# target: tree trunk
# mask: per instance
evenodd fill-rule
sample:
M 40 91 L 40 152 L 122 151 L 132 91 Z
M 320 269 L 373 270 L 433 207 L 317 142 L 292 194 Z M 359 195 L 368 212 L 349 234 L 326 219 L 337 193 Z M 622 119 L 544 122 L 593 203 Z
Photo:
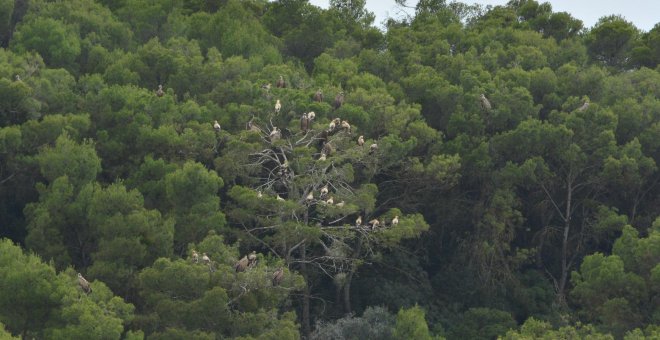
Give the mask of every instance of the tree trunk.
M 304 242 L 301 247 L 301 273 L 305 281 L 305 285 L 303 293 L 302 318 L 302 329 L 304 338 L 308 338 L 311 332 L 310 319 L 310 301 L 309 278 L 307 269 L 306 258 L 306 245 Z
M 350 314 L 352 312 L 350 296 L 350 290 L 352 278 L 354 274 L 356 268 L 352 268 L 349 274 L 350 275 L 347 275 L 345 284 L 343 290 L 344 288 L 344 296 L 343 294 L 344 302 L 344 310 L 346 314 Z
M 350 296 L 350 290 L 352 279 L 354 274 L 357 270 L 357 266 L 355 260 L 351 265 L 350 271 L 346 278 L 344 286 L 344 310 L 346 314 L 350 314 L 352 312 Z M 358 238 L 358 242 L 354 253 L 358 259 L 361 254 L 362 242 L 362 238 Z
M 568 261 L 568 238 L 570 230 L 572 203 L 572 193 L 573 189 L 572 184 L 572 180 L 569 173 L 569 177 L 567 185 L 567 195 L 564 219 L 561 259 L 561 273 L 557 291 L 557 301 L 560 306 L 566 306 L 566 298 L 565 296 L 566 286 L 568 279 L 568 275 L 570 268 Z

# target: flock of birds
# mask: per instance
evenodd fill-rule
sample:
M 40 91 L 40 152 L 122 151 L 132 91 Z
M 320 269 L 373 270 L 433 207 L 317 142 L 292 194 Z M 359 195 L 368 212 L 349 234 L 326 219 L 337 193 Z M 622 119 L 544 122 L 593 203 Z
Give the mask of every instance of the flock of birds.
M 328 124 L 328 128 L 322 132 L 323 146 L 318 160 L 325 160 L 332 151 L 332 147 L 327 141 L 328 135 L 339 130 L 351 131 L 351 126 L 348 121 L 335 118 Z M 257 252 L 253 251 L 249 254 L 244 256 L 234 264 L 234 272 L 243 272 L 254 267 L 257 262 Z M 346 204 L 343 200 L 335 204 L 334 199 L 330 193 L 328 183 L 320 189 L 318 201 L 325 205 L 333 205 L 337 207 L 342 207 Z M 361 214 L 355 221 L 356 228 L 368 227 L 372 230 L 382 227 L 387 227 L 386 220 L 374 218 L 363 225 Z M 303 133 L 307 133 L 310 129 L 312 123 L 316 116 L 315 112 L 311 111 L 301 115 L 300 122 L 300 128 Z M 213 262 L 206 253 L 202 253 L 201 258 L 197 251 L 192 250 L 191 261 L 196 264 L 200 263 L 208 265 L 210 270 L 214 271 Z M 81 273 L 77 273 L 78 283 L 85 294 L 89 294 L 93 291 L 90 284 Z M 284 278 L 284 271 L 282 266 L 272 273 L 271 280 L 273 286 L 278 286 Z M 479 98 L 480 106 L 483 111 L 487 113 L 492 112 L 492 105 L 488 98 L 482 93 Z M 339 92 L 334 99 L 333 110 L 337 110 L 343 105 L 345 98 L 344 92 Z M 281 138 L 281 130 L 274 126 L 268 136 L 272 144 Z M 313 95 L 313 100 L 317 102 L 323 102 L 324 98 L 323 91 L 319 88 Z M 261 132 L 260 128 L 253 124 L 251 119 L 246 125 L 246 130 Z M 282 88 L 287 88 L 285 79 L 280 75 L 275 87 Z M 582 112 L 588 109 L 590 105 L 589 100 L 585 99 L 583 103 L 576 111 Z M 276 99 L 274 109 L 276 114 L 282 110 L 281 100 Z M 162 85 L 158 85 L 156 95 L 161 98 L 165 93 Z M 310 191 L 306 197 L 306 201 L 311 203 L 315 200 L 314 193 Z M 357 145 L 363 147 L 365 143 L 364 136 L 360 135 L 357 139 Z M 216 132 L 220 132 L 222 128 L 218 121 L 214 120 L 213 127 Z M 397 214 L 390 222 L 389 226 L 395 226 L 400 222 Z M 370 145 L 370 154 L 378 150 L 378 144 L 374 143 Z M 270 83 L 260 86 L 268 91 L 272 88 Z M 263 198 L 262 191 L 257 191 L 257 198 Z M 276 193 L 276 198 L 279 202 L 285 200 Z M 21 81 L 20 75 L 15 75 L 16 81 Z
M 233 267 L 236 273 L 245 271 L 253 268 L 257 263 L 257 256 L 254 250 L 250 254 L 246 255 L 235 263 Z M 193 249 L 191 255 L 191 261 L 195 264 L 203 264 L 208 266 L 210 271 L 214 273 L 215 269 L 213 263 L 207 253 L 203 252 L 201 256 L 197 251 Z M 273 286 L 279 286 L 282 282 L 284 278 L 284 271 L 282 267 L 280 267 L 271 274 L 271 282 Z M 77 273 L 78 282 L 79 286 L 86 295 L 92 293 L 91 283 L 85 279 L 81 273 Z
M 351 124 L 346 120 L 335 118 L 328 123 L 327 129 L 321 131 L 319 139 L 323 142 L 318 160 L 323 161 L 333 152 L 334 148 L 328 141 L 328 137 L 332 134 L 340 131 L 344 131 L 350 134 L 352 130 Z M 329 188 L 327 184 L 320 189 L 318 202 L 324 205 L 333 205 L 337 207 L 344 207 L 346 203 L 342 201 L 335 203 L 333 196 L 329 194 Z M 310 131 L 312 124 L 317 114 L 313 111 L 302 113 L 300 120 L 300 131 L 305 134 Z M 359 215 L 355 222 L 356 227 L 370 227 L 372 231 L 379 227 L 384 227 L 388 225 L 385 220 L 374 219 L 370 221 L 365 225 L 362 224 L 362 217 Z M 273 143 L 282 138 L 282 131 L 274 125 L 268 135 L 269 142 Z M 345 93 L 341 90 L 334 98 L 333 106 L 333 111 L 337 110 L 344 104 L 345 98 Z M 324 98 L 323 91 L 319 88 L 312 96 L 314 102 L 323 102 Z M 246 130 L 262 132 L 262 130 L 252 123 L 253 118 L 246 125 Z M 280 75 L 276 83 L 276 87 L 281 88 L 286 88 L 287 84 L 282 75 Z M 275 99 L 274 110 L 276 114 L 280 112 L 282 108 L 281 100 Z M 306 201 L 311 204 L 315 201 L 314 192 L 310 191 L 306 196 Z M 363 135 L 359 135 L 356 141 L 357 145 L 361 147 L 365 146 L 365 139 Z M 378 150 L 378 144 L 374 142 L 369 147 L 369 154 L 372 154 Z M 399 223 L 398 215 L 391 220 L 389 225 L 393 226 Z M 219 132 L 222 129 L 216 119 L 213 124 L 214 129 Z M 272 84 L 268 83 L 262 85 L 261 88 L 267 91 L 271 90 Z M 277 192 L 275 195 L 277 201 L 285 201 Z M 263 192 L 257 191 L 257 198 L 263 198 Z M 287 167 L 287 161 L 283 166 Z M 236 267 L 241 268 L 246 266 Z
M 332 151 L 332 146 L 327 141 L 329 134 L 342 130 L 351 133 L 351 126 L 348 121 L 335 118 L 328 123 L 328 128 L 322 132 L 323 146 L 318 160 L 325 161 Z M 256 251 L 249 253 L 235 263 L 234 268 L 236 272 L 243 272 L 254 267 L 257 261 Z M 333 196 L 329 194 L 328 183 L 319 192 L 320 197 L 319 202 L 325 205 L 333 205 L 337 207 L 342 207 L 346 204 L 343 200 L 335 204 Z M 368 227 L 372 230 L 387 226 L 386 220 L 374 218 L 364 225 L 361 214 L 355 221 L 356 228 Z M 311 111 L 301 115 L 300 122 L 300 130 L 304 133 L 308 132 L 316 116 L 315 112 Z M 194 264 L 202 263 L 208 265 L 210 270 L 214 272 L 213 262 L 205 252 L 200 256 L 194 249 L 191 257 Z M 79 272 L 77 275 L 79 286 L 87 295 L 93 291 L 90 284 Z M 486 113 L 492 112 L 492 105 L 488 98 L 482 93 L 479 98 L 480 107 Z M 271 281 L 274 286 L 280 285 L 284 277 L 284 270 L 280 267 L 272 274 Z M 334 96 L 333 111 L 338 109 L 344 104 L 345 96 L 343 91 Z M 274 126 L 268 135 L 269 141 L 273 143 L 282 137 L 281 130 Z M 319 88 L 313 95 L 313 102 L 324 102 L 323 91 Z M 253 124 L 252 118 L 246 125 L 246 130 L 262 132 L 260 128 Z M 287 84 L 281 74 L 276 82 L 276 88 L 286 88 Z M 589 108 L 589 101 L 587 98 L 576 111 L 582 112 Z M 282 106 L 280 99 L 276 99 L 274 110 L 276 114 L 280 113 Z M 161 98 L 165 93 L 162 84 L 159 84 L 155 94 Z M 216 132 L 220 132 L 222 128 L 218 121 L 214 119 L 213 127 Z M 365 143 L 364 136 L 360 135 L 357 139 L 357 145 L 363 147 Z M 397 214 L 390 222 L 389 226 L 395 226 L 400 222 Z M 306 198 L 306 202 L 314 202 L 314 192 L 309 192 Z M 370 154 L 378 150 L 378 144 L 374 143 L 370 145 Z M 270 92 L 272 85 L 268 82 L 260 87 Z M 257 191 L 257 198 L 263 198 L 262 191 Z M 276 198 L 279 202 L 285 200 L 276 193 Z M 21 77 L 16 74 L 15 80 L 20 83 Z
M 257 262 L 257 256 L 256 251 L 252 251 L 252 252 L 244 256 L 235 263 L 233 267 L 236 273 L 243 272 L 247 270 L 251 269 L 256 266 Z M 191 261 L 196 264 L 203 264 L 208 265 L 211 272 L 215 271 L 213 266 L 213 262 L 207 254 L 204 251 L 201 256 L 201 263 L 199 253 L 193 249 L 191 255 Z M 278 286 L 282 281 L 284 277 L 284 270 L 280 267 L 272 274 L 271 279 L 273 286 Z

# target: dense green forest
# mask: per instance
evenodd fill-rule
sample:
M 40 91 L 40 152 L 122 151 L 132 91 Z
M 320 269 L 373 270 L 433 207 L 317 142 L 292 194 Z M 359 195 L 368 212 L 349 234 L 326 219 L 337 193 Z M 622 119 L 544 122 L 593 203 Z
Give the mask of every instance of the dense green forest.
M 603 17 L 590 29 L 578 19 L 533 0 L 512 0 L 506 6 L 486 7 L 442 0 L 398 1 L 414 14 L 388 21 L 378 30 L 364 0 L 331 0 L 327 10 L 300 0 L 0 0 L 0 338 L 47 339 L 454 339 L 656 339 L 660 338 L 660 24 L 646 33 L 619 16 Z

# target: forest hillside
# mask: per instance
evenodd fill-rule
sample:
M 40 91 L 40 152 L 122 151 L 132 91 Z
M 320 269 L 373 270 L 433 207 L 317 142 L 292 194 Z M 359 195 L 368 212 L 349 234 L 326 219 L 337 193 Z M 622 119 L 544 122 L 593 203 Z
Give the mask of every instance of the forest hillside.
M 391 19 L 379 30 L 363 0 L 331 0 L 328 10 L 313 6 L 306 0 L 0 0 L 0 338 L 45 339 L 528 339 L 659 339 L 660 323 L 660 25 L 645 33 L 620 16 L 604 16 L 594 27 L 585 27 L 579 19 L 535 0 L 512 0 L 506 6 L 487 7 L 445 0 L 397 1 L 413 8 L 410 17 Z

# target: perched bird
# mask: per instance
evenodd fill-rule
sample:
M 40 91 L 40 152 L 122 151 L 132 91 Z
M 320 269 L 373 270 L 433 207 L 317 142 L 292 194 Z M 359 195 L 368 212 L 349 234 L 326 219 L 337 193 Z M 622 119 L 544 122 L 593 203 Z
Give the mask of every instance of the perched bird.
M 338 203 L 335 205 L 338 207 L 344 207 L 345 203 L 346 202 L 342 201 Z
M 276 87 L 279 88 L 286 88 L 286 83 L 282 75 L 280 75 L 279 78 L 276 83 Z
M 320 192 L 321 196 L 322 197 L 328 194 L 329 190 L 328 189 L 328 185 L 326 184 L 323 188 L 322 187 Z
M 484 96 L 486 95 L 482 93 L 480 96 L 480 102 L 482 110 L 486 111 L 484 112 L 489 112 L 492 108 L 490 101 Z
M 309 125 L 309 121 L 308 114 L 304 112 L 300 120 L 300 128 L 303 133 L 305 133 L 308 131 Z
M 279 268 L 273 273 L 272 278 L 272 282 L 273 286 L 278 286 L 282 282 L 284 274 L 284 272 L 282 268 Z
M 280 139 L 281 138 L 281 134 L 280 130 L 276 127 L 273 127 L 273 129 L 269 135 L 271 142 L 274 142 Z
M 194 263 L 198 263 L 199 261 L 199 254 L 194 250 L 192 250 L 192 254 L 191 256 L 192 260 Z
M 217 120 L 214 120 L 213 126 L 216 132 L 220 132 L 221 131 L 221 127 Z
M 22 81 L 20 75 L 16 74 L 15 77 L 15 81 L 20 82 Z
M 586 101 L 577 109 L 578 112 L 582 112 L 586 110 L 590 105 L 589 101 L 588 100 L 584 100 Z
M 162 97 L 164 94 L 164 92 L 161 84 L 159 84 L 156 93 L 158 97 Z
M 249 263 L 248 257 L 246 256 L 245 256 L 238 261 L 237 261 L 234 267 L 235 271 L 238 272 L 244 272 L 247 267 Z
M 277 99 L 275 105 L 275 112 L 278 113 L 280 112 L 282 106 L 279 99 Z
M 329 131 L 333 131 L 336 127 L 336 125 L 334 121 L 332 121 L 329 123 L 328 130 Z
M 269 91 L 271 88 L 271 83 L 269 83 L 261 85 L 261 88 L 267 90 L 265 91 Z
M 340 92 L 335 98 L 333 109 L 335 110 L 339 108 L 343 105 L 344 101 L 344 92 Z
M 313 192 L 308 192 L 310 193 L 306 196 L 306 200 L 310 201 L 314 199 Z
M 326 159 L 326 154 L 323 152 L 321 152 L 319 159 L 321 161 L 325 161 Z
M 202 256 L 202 262 L 205 264 L 209 264 L 211 261 L 209 257 L 206 253 L 203 253 Z
M 256 265 L 257 258 L 256 251 L 252 251 L 248 256 L 248 260 L 249 262 L 248 266 L 251 267 L 252 267 L 255 265 Z
M 329 135 L 329 134 L 328 130 L 322 130 L 317 136 L 318 143 L 321 147 L 322 146 L 327 142 Z
M 79 285 L 83 291 L 87 294 L 90 294 L 92 291 L 90 283 L 81 275 L 83 274 L 78 273 L 77 276 Z
M 359 215 L 355 222 L 356 227 L 360 227 L 362 223 L 362 217 L 360 216 Z
M 260 191 L 258 191 L 257 196 L 257 198 L 262 198 L 263 196 L 262 192 Z
M 334 201 L 332 195 L 327 201 L 326 199 L 326 203 L 330 205 L 334 204 Z
M 380 224 L 380 221 L 378 219 L 374 219 L 370 221 L 369 220 L 369 224 L 372 226 L 372 230 L 373 229 L 377 228 Z
M 315 112 L 311 111 L 307 114 L 309 120 L 311 121 L 311 120 L 315 119 Z
M 399 222 L 398 215 L 397 215 L 392 219 L 391 223 L 393 226 L 398 224 Z
M 246 130 L 251 131 L 257 132 L 261 132 L 261 129 L 257 126 L 254 123 L 253 125 L 254 115 L 246 124 Z
M 359 136 L 357 142 L 358 146 L 362 147 L 364 145 L 365 141 L 364 142 L 364 138 L 361 134 L 361 136 Z
M 331 155 L 332 154 L 334 150 L 332 144 L 330 143 L 325 143 L 322 149 L 322 153 L 323 153 L 327 155 Z
M 322 90 L 319 88 L 314 95 L 314 101 L 318 102 L 322 102 L 323 101 L 323 97 Z
M 351 127 L 349 123 L 345 120 L 341 122 L 341 127 L 349 132 L 351 132 Z
M 375 143 L 374 143 L 370 145 L 370 151 L 369 153 L 371 154 L 377 151 L 378 149 L 378 145 Z
M 278 195 L 280 194 L 276 194 L 276 199 L 279 201 L 284 201 L 284 199 L 283 198 Z

